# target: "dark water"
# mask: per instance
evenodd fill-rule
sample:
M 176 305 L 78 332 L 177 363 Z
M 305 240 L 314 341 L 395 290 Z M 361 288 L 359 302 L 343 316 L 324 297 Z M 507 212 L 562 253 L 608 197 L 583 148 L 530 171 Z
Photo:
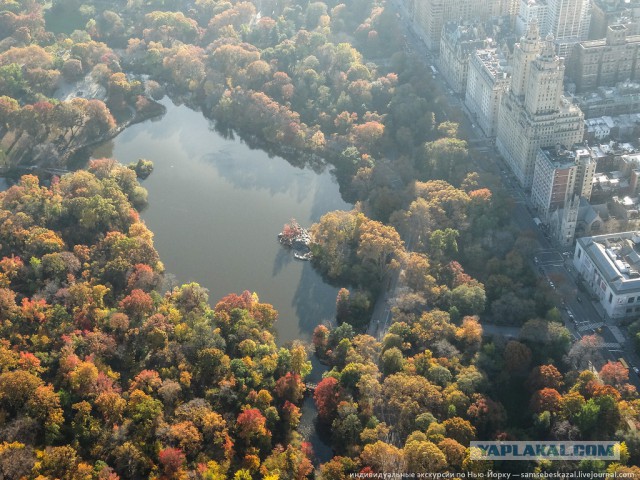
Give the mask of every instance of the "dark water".
M 176 106 L 165 98 L 166 113 L 163 117 L 132 126 L 94 153 L 94 157 L 111 155 L 126 164 L 146 157 L 154 162 L 154 173 L 141 184 L 148 190 L 149 206 L 141 215 L 155 235 L 153 239 L 168 272 L 175 276 L 175 283 L 194 281 L 209 289 L 212 304 L 227 293 L 256 292 L 261 301 L 272 304 L 280 313 L 276 326 L 279 344 L 296 339 L 309 340 L 314 326 L 333 317 L 337 289 L 326 284 L 307 262 L 295 260 L 292 255 L 278 244 L 276 237 L 283 225 L 293 217 L 303 226 L 309 226 L 328 211 L 352 208 L 340 198 L 337 183 L 328 170 L 317 171 L 295 167 L 283 159 L 249 147 L 238 139 L 228 139 L 212 129 L 209 120 L 185 106 Z

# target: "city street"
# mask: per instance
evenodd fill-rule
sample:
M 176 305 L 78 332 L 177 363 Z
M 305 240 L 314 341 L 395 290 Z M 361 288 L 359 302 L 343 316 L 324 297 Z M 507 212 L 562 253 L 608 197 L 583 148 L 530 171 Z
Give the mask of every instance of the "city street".
M 455 116 L 462 118 L 459 129 L 469 145 L 470 154 L 474 157 L 479 171 L 499 176 L 502 185 L 514 203 L 512 222 L 520 231 L 532 231 L 539 247 L 530 260 L 531 266 L 541 278 L 545 280 L 556 294 L 554 302 L 560 311 L 566 328 L 571 332 L 575 341 L 579 341 L 584 335 L 598 334 L 603 340 L 602 353 L 605 361 L 624 358 L 629 366 L 629 382 L 640 389 L 640 379 L 632 367 L 640 367 L 640 359 L 636 353 L 631 339 L 626 338 L 626 328 L 616 326 L 606 319 L 602 308 L 581 285 L 572 263 L 573 248 L 560 248 L 552 245 L 548 233 L 536 224 L 528 193 L 523 190 L 499 154 L 492 139 L 485 137 L 482 131 L 471 120 L 472 116 L 465 106 L 462 98 L 456 95 L 437 72 L 437 65 L 434 53 L 428 50 L 416 30 L 408 12 L 402 3 L 396 0 L 392 3 L 408 33 L 405 37 L 405 50 L 433 72 L 433 80 L 453 111 L 458 110 L 465 114 Z M 380 338 L 388 327 L 390 319 L 389 298 L 392 298 L 397 282 L 396 275 L 389 293 L 377 308 L 377 322 L 381 322 L 382 326 L 372 321 L 370 328 Z M 518 328 L 485 324 L 485 334 L 517 338 Z

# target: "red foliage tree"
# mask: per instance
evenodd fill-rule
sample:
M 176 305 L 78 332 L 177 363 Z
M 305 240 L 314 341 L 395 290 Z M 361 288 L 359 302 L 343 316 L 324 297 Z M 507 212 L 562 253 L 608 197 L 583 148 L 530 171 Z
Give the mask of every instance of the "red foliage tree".
M 127 279 L 127 287 L 129 290 L 140 289 L 146 291 L 153 289 L 157 285 L 158 277 L 150 266 L 143 264 L 136 264 L 132 272 Z
M 299 424 L 301 417 L 301 413 L 300 408 L 286 400 L 281 412 L 283 412 L 282 417 L 284 421 L 287 425 L 290 430 L 294 430 Z
M 331 423 L 335 417 L 337 412 L 337 408 L 340 401 L 340 388 L 337 380 L 333 377 L 327 377 L 317 384 L 314 394 L 314 398 L 320 420 L 326 423 Z
M 186 458 L 184 454 L 181 450 L 173 448 L 165 448 L 159 452 L 158 457 L 159 461 L 162 466 L 163 478 L 170 479 L 175 479 L 180 478 L 182 468 L 185 462 Z
M 560 406 L 561 396 L 556 389 L 549 388 L 545 388 L 535 392 L 531 400 L 531 408 L 533 412 L 540 413 L 546 411 L 554 413 L 560 410 Z
M 285 240 L 290 242 L 302 233 L 302 229 L 295 219 L 292 218 L 290 223 L 284 225 L 282 232 L 282 236 Z
M 602 368 L 599 373 L 600 377 L 604 383 L 609 385 L 618 386 L 628 382 L 629 378 L 629 373 L 628 369 L 623 366 L 620 362 L 614 362 L 608 361 Z
M 247 409 L 238 415 L 237 420 L 238 436 L 248 442 L 257 437 L 269 436 L 270 432 L 266 428 L 266 419 L 259 410 L 254 408 L 255 409 Z
M 494 430 L 502 426 L 506 419 L 506 413 L 502 405 L 481 394 L 476 394 L 474 397 L 474 401 L 467 410 L 467 413 L 472 422 L 479 428 L 485 428 Z
M 153 301 L 149 294 L 139 289 L 135 289 L 120 302 L 120 307 L 128 314 L 133 317 L 141 318 L 142 316 L 151 312 L 153 308 Z

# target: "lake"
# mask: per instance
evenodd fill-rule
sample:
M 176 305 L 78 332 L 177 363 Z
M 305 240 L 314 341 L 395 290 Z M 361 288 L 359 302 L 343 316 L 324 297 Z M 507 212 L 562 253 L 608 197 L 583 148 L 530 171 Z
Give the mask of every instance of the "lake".
M 297 339 L 308 341 L 315 326 L 333 318 L 337 289 L 325 283 L 308 262 L 294 259 L 291 252 L 280 246 L 276 238 L 285 223 L 294 218 L 303 226 L 309 226 L 330 210 L 351 209 L 341 198 L 336 180 L 326 168 L 298 168 L 281 158 L 250 147 L 237 138 L 224 138 L 201 113 L 184 106 L 176 106 L 167 97 L 160 102 L 168 109 L 163 117 L 131 126 L 94 153 L 94 157 L 111 155 L 125 165 L 143 157 L 154 161 L 155 171 L 142 184 L 148 191 L 149 206 L 142 212 L 142 217 L 154 234 L 154 242 L 168 273 L 175 276 L 175 285 L 194 281 L 210 290 L 210 304 L 229 293 L 240 293 L 245 290 L 258 293 L 260 300 L 273 305 L 280 312 L 276 327 L 279 345 Z
M 126 164 L 145 158 L 154 161 L 154 172 L 142 184 L 148 191 L 148 206 L 140 215 L 154 234 L 154 241 L 169 277 L 175 285 L 194 281 L 209 289 L 212 307 L 223 295 L 247 290 L 257 293 L 261 301 L 272 304 L 280 314 L 275 326 L 279 345 L 298 339 L 309 343 L 315 325 L 334 319 L 337 289 L 325 283 L 309 262 L 294 259 L 292 253 L 277 242 L 277 235 L 285 224 L 293 217 L 305 228 L 318 221 L 323 214 L 335 210 L 349 210 L 353 207 L 341 199 L 337 182 L 327 167 L 299 168 L 281 158 L 250 147 L 238 138 L 226 138 L 212 128 L 212 123 L 200 113 L 183 106 L 177 106 L 167 97 L 160 102 L 168 109 L 162 117 L 131 126 L 95 151 L 93 157 L 112 157 Z M 316 411 L 312 397 L 305 397 L 299 430 L 313 446 L 318 461 L 328 461 L 332 455 L 330 447 L 321 441 L 313 427 Z M 325 368 L 312 358 L 314 369 L 308 380 L 318 382 Z

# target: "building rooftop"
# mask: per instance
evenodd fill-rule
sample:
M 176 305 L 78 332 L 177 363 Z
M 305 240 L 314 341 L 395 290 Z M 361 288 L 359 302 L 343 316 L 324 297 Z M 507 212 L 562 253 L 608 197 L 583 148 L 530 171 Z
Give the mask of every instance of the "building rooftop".
M 630 8 L 634 8 L 640 7 L 640 0 L 593 0 L 594 5 L 596 5 L 603 11 L 607 13 L 615 13 L 620 12 L 626 10 Z
M 611 104 L 617 102 L 627 102 L 631 99 L 640 96 L 640 83 L 632 82 L 622 82 L 613 87 L 598 87 L 597 91 L 596 91 L 574 96 L 574 100 L 580 105 L 586 105 Z
M 511 68 L 508 64 L 507 60 L 504 56 L 501 51 L 495 48 L 490 48 L 486 49 L 478 49 L 475 54 L 482 64 L 487 72 L 494 78 L 505 78 L 511 73 Z
M 582 247 L 607 282 L 616 293 L 621 293 L 640 290 L 640 232 L 624 232 L 590 237 L 584 237 L 577 240 L 578 244 Z
M 557 169 L 568 168 L 576 164 L 578 158 L 582 158 L 586 157 L 589 158 L 589 163 L 593 161 L 590 150 L 584 147 L 576 148 L 570 150 L 557 144 L 555 147 L 545 147 L 540 149 L 550 163 Z

